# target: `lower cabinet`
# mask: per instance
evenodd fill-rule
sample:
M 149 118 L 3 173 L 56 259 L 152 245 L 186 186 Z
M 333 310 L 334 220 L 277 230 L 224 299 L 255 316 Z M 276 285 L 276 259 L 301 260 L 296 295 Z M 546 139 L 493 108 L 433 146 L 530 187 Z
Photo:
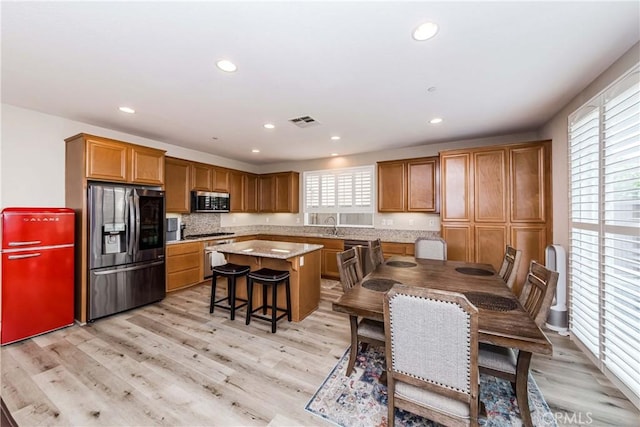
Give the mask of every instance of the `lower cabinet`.
M 196 284 L 202 282 L 203 256 L 204 248 L 202 242 L 195 242 L 191 243 L 180 243 L 168 245 L 166 250 L 167 256 L 166 260 L 167 278 L 167 292 L 172 291 Z

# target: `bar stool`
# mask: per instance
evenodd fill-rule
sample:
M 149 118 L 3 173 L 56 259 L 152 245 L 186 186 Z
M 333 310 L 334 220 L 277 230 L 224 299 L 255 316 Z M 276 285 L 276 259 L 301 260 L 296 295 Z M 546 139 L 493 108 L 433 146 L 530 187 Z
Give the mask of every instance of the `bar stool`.
M 271 322 L 271 332 L 275 334 L 277 321 L 286 316 L 289 322 L 292 320 L 291 309 L 290 284 L 290 275 L 289 271 L 274 270 L 267 268 L 263 268 L 256 271 L 250 272 L 247 277 L 247 291 L 248 305 L 246 317 L 246 325 L 249 325 L 252 316 L 253 317 Z M 253 302 L 253 286 L 254 282 L 262 285 L 262 305 L 256 308 L 252 308 Z M 284 283 L 286 294 L 286 308 L 277 307 L 277 288 L 280 283 Z M 271 317 L 266 316 L 269 307 L 267 300 L 267 289 L 270 285 L 272 290 Z M 262 315 L 254 313 L 262 309 Z M 278 317 L 277 312 L 283 312 Z
M 213 276 L 212 277 L 212 282 L 210 306 L 210 313 L 213 313 L 214 307 L 218 307 L 230 310 L 230 319 L 235 320 L 235 310 L 247 305 L 247 300 L 238 298 L 238 300 L 244 302 L 241 304 L 236 306 L 236 278 L 244 276 L 250 271 L 250 266 L 246 265 L 241 265 L 230 263 L 226 263 L 226 264 L 214 267 L 212 267 Z M 215 300 L 217 280 L 218 276 L 225 277 L 227 278 L 227 296 L 219 299 Z M 223 301 L 228 301 L 228 304 L 222 304 Z

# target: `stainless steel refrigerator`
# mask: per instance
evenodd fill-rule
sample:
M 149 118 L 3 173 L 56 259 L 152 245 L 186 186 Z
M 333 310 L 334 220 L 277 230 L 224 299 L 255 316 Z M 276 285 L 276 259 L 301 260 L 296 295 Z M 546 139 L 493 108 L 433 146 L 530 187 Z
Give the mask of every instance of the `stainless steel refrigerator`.
M 165 297 L 165 196 L 164 191 L 149 188 L 112 184 L 103 184 L 91 183 L 88 188 L 89 232 L 89 255 L 88 321 L 160 300 Z

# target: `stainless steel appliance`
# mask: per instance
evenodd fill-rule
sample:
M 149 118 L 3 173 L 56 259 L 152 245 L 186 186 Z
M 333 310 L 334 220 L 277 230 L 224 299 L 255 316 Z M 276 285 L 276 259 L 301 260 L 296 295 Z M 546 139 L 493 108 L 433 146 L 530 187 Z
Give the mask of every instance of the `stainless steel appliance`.
M 366 240 L 344 240 L 344 249 L 347 250 L 356 247 L 362 265 L 363 275 L 367 275 L 369 273 L 374 269 L 372 261 L 370 256 L 368 244 L 369 242 Z
M 91 183 L 88 188 L 89 234 L 89 255 L 88 321 L 92 320 L 163 299 L 165 295 L 165 198 L 164 190 L 113 184 L 103 184 Z
M 193 191 L 191 193 L 191 212 L 220 212 L 222 213 L 229 212 L 230 208 L 230 193 L 213 192 Z
M 181 222 L 179 218 L 166 218 L 166 242 L 173 241 L 177 241 L 181 239 Z
M 232 238 L 224 238 L 226 239 L 207 241 L 204 244 L 204 263 L 203 280 L 205 280 L 212 277 L 212 267 L 215 265 L 220 265 L 225 263 L 221 261 L 225 258 L 221 253 L 219 256 L 215 257 L 218 262 L 214 264 L 212 256 L 212 252 L 216 252 L 210 248 L 212 246 L 233 243 L 236 241 Z M 210 234 L 203 237 L 216 236 L 221 236 L 230 235 L 234 233 L 213 233 L 213 235 Z

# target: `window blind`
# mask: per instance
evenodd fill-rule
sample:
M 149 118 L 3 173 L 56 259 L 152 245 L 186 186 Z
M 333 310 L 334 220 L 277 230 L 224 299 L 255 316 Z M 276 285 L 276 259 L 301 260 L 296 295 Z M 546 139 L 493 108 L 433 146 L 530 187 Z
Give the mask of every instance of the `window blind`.
M 303 182 L 305 198 L 304 204 L 305 220 L 306 225 L 323 225 L 327 215 L 337 218 L 338 225 L 367 226 L 372 226 L 374 209 L 373 198 L 373 189 L 374 167 L 370 166 L 303 172 Z
M 570 297 L 570 328 L 572 333 L 599 362 L 605 372 L 612 374 L 634 395 L 636 402 L 640 397 L 640 355 L 637 350 L 640 346 L 640 75 L 637 67 L 569 117 L 570 227 L 569 271 Z

